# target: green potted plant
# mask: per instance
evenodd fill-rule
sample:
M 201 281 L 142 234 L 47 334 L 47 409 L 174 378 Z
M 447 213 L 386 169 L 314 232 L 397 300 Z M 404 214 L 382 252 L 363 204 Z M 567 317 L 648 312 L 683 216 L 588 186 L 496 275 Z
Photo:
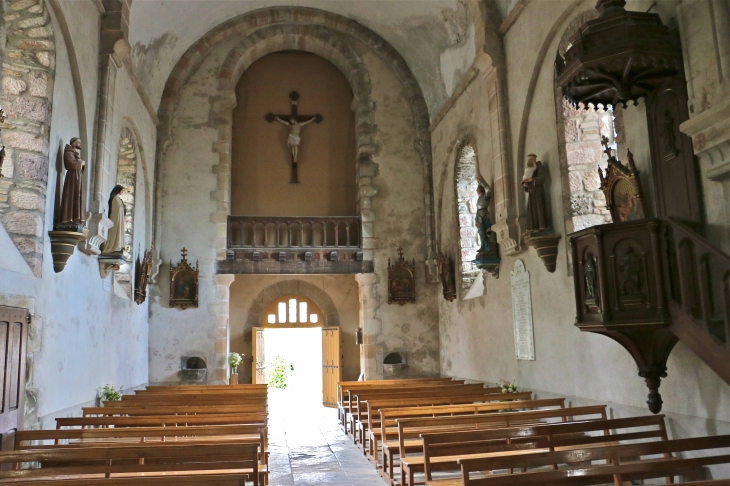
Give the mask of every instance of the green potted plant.
M 116 389 L 112 384 L 107 384 L 102 388 L 100 389 L 99 393 L 99 397 L 101 401 L 118 401 L 122 399 L 121 391 Z
M 231 369 L 230 382 L 231 385 L 238 385 L 238 376 L 237 369 L 243 359 L 242 355 L 234 352 L 230 352 L 228 356 L 228 362 Z

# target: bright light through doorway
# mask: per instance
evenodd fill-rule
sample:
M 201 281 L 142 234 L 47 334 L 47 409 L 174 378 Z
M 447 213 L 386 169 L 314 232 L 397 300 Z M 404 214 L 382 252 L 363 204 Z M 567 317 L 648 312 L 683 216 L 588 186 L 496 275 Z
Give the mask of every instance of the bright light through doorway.
M 322 328 L 314 328 L 299 328 L 265 329 L 265 351 L 267 375 L 267 379 L 271 384 L 271 374 L 274 370 L 276 358 L 280 356 L 283 360 L 287 388 L 282 390 L 270 388 L 269 393 L 271 401 L 280 397 L 286 401 L 286 397 L 296 397 L 296 401 L 304 405 L 322 408 Z

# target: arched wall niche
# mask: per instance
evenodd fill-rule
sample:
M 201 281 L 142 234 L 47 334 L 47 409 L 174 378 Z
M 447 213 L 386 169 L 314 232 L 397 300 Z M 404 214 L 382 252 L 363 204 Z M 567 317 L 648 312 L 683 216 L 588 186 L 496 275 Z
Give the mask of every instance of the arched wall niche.
M 266 55 L 234 75 L 240 81 L 235 85 L 236 105 L 234 109 L 231 140 L 231 214 L 259 216 L 353 216 L 357 214 L 356 201 L 357 197 L 355 115 L 351 108 L 354 98 L 351 83 L 340 68 L 320 55 L 304 51 L 283 50 Z M 301 129 L 302 140 L 299 151 L 298 184 L 287 184 L 291 176 L 291 150 L 287 143 L 289 128 L 276 121 L 267 121 L 265 115 L 272 112 L 282 115 L 287 122 L 292 103 L 287 95 L 295 90 L 299 96 L 297 105 L 299 114 L 320 115 L 324 118 L 320 123 L 312 123 Z M 232 52 L 225 62 L 230 61 Z
M 219 43 L 238 37 L 243 40 L 228 56 L 219 73 L 220 87 L 224 94 L 211 113 L 211 121 L 221 132 L 229 122 L 229 113 L 235 105 L 233 90 L 243 71 L 255 61 L 267 54 L 284 50 L 299 50 L 317 54 L 335 64 L 350 82 L 355 97 L 352 108 L 356 117 L 357 157 L 357 174 L 360 194 L 359 211 L 366 221 L 371 222 L 374 216 L 368 194 L 377 194 L 377 187 L 362 184 L 378 173 L 378 167 L 371 157 L 378 152 L 377 127 L 373 121 L 373 104 L 370 98 L 371 85 L 369 75 L 359 54 L 351 45 L 357 43 L 365 46 L 387 63 L 404 88 L 414 120 L 414 146 L 422 160 L 427 215 L 428 259 L 434 258 L 433 205 L 431 170 L 431 145 L 429 127 L 430 120 L 424 97 L 418 84 L 401 55 L 381 37 L 353 20 L 318 9 L 298 7 L 264 8 L 246 13 L 214 28 L 189 48 L 173 69 L 164 89 L 158 112 L 160 123 L 158 127 L 158 160 L 164 161 L 164 152 L 171 142 L 172 121 L 181 91 L 189 78 Z M 223 160 L 229 147 L 230 133 L 221 133 L 218 150 Z M 225 259 L 224 247 L 218 247 L 218 258 Z M 224 171 L 219 177 L 229 180 L 231 174 Z M 221 218 L 229 210 L 226 208 L 214 218 Z M 230 172 L 230 161 L 222 160 L 222 168 L 227 161 Z M 161 237 L 157 232 L 155 239 L 159 242 Z M 157 176 L 162 164 L 158 164 Z
M 43 242 L 45 227 L 46 202 L 48 185 L 50 142 L 49 138 L 55 74 L 56 56 L 55 38 L 49 8 L 46 2 L 1 2 L 2 18 L 0 34 L 3 38 L 2 59 L 5 64 L 2 74 L 3 109 L 8 117 L 2 129 L 1 143 L 5 148 L 6 155 L 0 174 L 0 220 L 34 274 L 40 278 L 42 272 Z M 59 179 L 62 187 L 62 171 L 59 172 Z
M 455 154 L 453 186 L 455 194 L 455 202 L 456 218 L 458 225 L 458 259 L 457 280 L 462 298 L 469 290 L 480 273 L 472 262 L 476 257 L 477 250 L 480 244 L 477 228 L 475 223 L 477 194 L 476 190 L 478 186 L 477 178 L 480 174 L 478 164 L 476 141 L 472 135 L 467 135 L 459 144 Z

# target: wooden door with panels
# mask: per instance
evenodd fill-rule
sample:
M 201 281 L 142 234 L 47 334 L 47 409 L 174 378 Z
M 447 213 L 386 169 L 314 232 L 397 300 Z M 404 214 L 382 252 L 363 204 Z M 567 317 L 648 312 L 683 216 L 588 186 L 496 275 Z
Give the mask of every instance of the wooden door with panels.
M 1 446 L 0 451 L 13 450 L 15 432 L 23 428 L 25 388 L 26 361 L 25 357 L 26 353 L 28 329 L 30 318 L 30 312 L 26 309 L 0 306 L 0 364 L 3 370 L 2 379 L 0 383 L 0 428 Z
M 265 342 L 265 334 L 263 328 L 256 327 L 252 329 L 252 384 L 267 384 L 266 371 Z
M 337 406 L 337 384 L 341 379 L 342 375 L 340 345 L 340 327 L 324 327 L 322 330 L 322 364 L 323 386 L 323 398 L 322 402 L 325 407 L 333 408 Z

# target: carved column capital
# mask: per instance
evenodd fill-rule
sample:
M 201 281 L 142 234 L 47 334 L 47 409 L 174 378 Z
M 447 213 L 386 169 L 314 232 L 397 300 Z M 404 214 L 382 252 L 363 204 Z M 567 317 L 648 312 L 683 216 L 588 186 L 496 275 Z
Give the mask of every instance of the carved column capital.
M 99 255 L 101 252 L 101 246 L 108 240 L 108 232 L 114 225 L 113 221 L 107 218 L 103 210 L 99 212 L 92 212 L 88 220 L 87 224 L 89 232 L 87 239 L 79 243 L 79 250 L 89 255 Z
M 521 235 L 526 229 L 526 218 L 522 217 L 520 218 L 509 218 L 499 221 L 492 226 L 492 231 L 496 234 L 497 240 L 500 245 L 501 254 L 506 256 L 518 254 L 526 250 L 525 246 L 521 239 Z

